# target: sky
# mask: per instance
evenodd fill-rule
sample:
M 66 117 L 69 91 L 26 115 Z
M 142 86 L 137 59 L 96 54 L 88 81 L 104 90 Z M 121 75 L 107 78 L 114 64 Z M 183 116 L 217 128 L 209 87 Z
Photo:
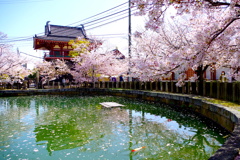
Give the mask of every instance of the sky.
M 55 25 L 71 26 L 75 27 L 79 25 L 84 24 L 87 35 L 91 37 L 95 37 L 104 41 L 104 47 L 110 49 L 114 49 L 117 47 L 123 54 L 128 55 L 128 18 L 124 18 L 124 19 L 101 26 L 103 24 L 124 17 L 128 15 L 128 11 L 119 12 L 128 8 L 128 0 L 0 0 L 0 31 L 8 35 L 6 42 L 11 43 L 13 46 L 14 50 L 17 49 L 21 52 L 38 57 L 43 57 L 43 52 L 39 51 L 33 50 L 33 37 L 35 34 L 40 35 L 44 35 L 44 27 L 47 21 L 50 21 L 50 24 Z M 131 15 L 132 23 L 132 33 L 143 28 L 143 18 Z M 112 16 L 101 20 L 92 22 L 92 21 L 115 13 L 120 12 Z M 21 54 L 35 60 L 41 60 L 41 59 L 32 57 L 25 54 Z M 93 16 L 103 12 L 104 13 L 94 17 Z M 15 40 L 21 40 L 19 41 L 13 41 Z M 105 12 L 110 9 L 112 10 Z

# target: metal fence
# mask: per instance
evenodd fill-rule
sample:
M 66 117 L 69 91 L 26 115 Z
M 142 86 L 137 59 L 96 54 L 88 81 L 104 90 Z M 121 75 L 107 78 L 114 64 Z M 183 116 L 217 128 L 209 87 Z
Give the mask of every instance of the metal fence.
M 67 83 L 63 86 L 61 82 L 49 82 L 45 84 L 41 85 L 30 84 L 26 82 L 21 84 L 17 83 L 12 85 L 8 84 L 3 84 L 5 83 L 0 84 L 0 89 L 32 89 L 36 88 L 41 89 L 50 89 L 73 88 L 77 88 L 81 87 L 86 88 L 104 88 L 127 89 L 141 90 L 156 91 L 176 93 L 187 94 L 199 95 L 199 93 L 203 93 L 203 96 L 229 101 L 233 102 L 240 103 L 240 82 L 229 82 L 209 81 L 205 81 L 202 88 L 199 87 L 198 82 L 186 82 L 183 87 L 176 87 L 176 81 L 167 81 L 145 82 L 135 81 L 133 82 L 94 82 L 96 83 L 86 82 L 77 84 L 73 83 Z M 202 89 L 202 92 L 199 90 Z
M 200 95 L 198 94 L 203 92 L 202 96 L 219 99 L 233 102 L 240 103 L 240 82 L 228 82 L 210 81 L 206 81 L 203 83 L 203 87 L 201 88 L 199 86 L 198 82 L 186 82 L 184 86 L 180 87 L 176 86 L 177 81 L 160 81 L 156 82 L 96 82 L 95 84 L 91 83 L 82 83 L 80 87 L 95 88 L 112 88 L 127 89 L 155 91 L 167 92 L 176 93 L 187 94 Z M 201 89 L 203 90 L 200 92 L 200 88 Z

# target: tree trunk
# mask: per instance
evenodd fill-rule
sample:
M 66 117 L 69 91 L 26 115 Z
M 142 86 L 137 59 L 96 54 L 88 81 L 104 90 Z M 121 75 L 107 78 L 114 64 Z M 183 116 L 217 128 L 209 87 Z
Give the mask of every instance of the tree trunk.
M 198 93 L 199 95 L 203 95 L 203 87 L 204 75 L 204 71 L 202 67 L 203 66 L 199 66 L 196 71 L 198 78 Z
M 209 66 L 209 65 L 204 66 L 204 68 L 201 64 L 200 67 L 199 65 L 196 71 L 198 78 L 198 93 L 199 95 L 203 95 L 203 91 L 204 87 L 203 89 L 204 78 L 204 74 L 207 69 Z

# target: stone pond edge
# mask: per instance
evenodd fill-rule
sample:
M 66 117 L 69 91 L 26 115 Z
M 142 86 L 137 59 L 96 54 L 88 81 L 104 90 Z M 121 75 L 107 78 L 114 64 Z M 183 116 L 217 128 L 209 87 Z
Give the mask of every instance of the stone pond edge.
M 131 98 L 135 98 L 154 102 L 165 103 L 172 106 L 179 107 L 193 111 L 210 119 L 224 128 L 231 132 L 225 143 L 221 147 L 221 148 L 217 150 L 215 154 L 210 157 L 209 160 L 233 160 L 238 154 L 240 146 L 240 112 L 236 110 L 222 105 L 216 104 L 206 101 L 201 97 L 193 95 L 180 94 L 161 92 L 148 91 L 136 90 L 112 89 L 87 88 L 86 88 L 75 88 L 71 89 L 50 89 L 28 90 L 0 90 L 0 97 L 18 96 L 41 95 L 108 95 L 126 97 Z

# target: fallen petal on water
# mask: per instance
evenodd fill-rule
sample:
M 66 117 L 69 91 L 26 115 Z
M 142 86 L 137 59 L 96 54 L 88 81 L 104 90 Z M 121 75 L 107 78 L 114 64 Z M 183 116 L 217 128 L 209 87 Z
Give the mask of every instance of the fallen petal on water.
M 36 148 L 32 151 L 36 152 L 40 151 Z

